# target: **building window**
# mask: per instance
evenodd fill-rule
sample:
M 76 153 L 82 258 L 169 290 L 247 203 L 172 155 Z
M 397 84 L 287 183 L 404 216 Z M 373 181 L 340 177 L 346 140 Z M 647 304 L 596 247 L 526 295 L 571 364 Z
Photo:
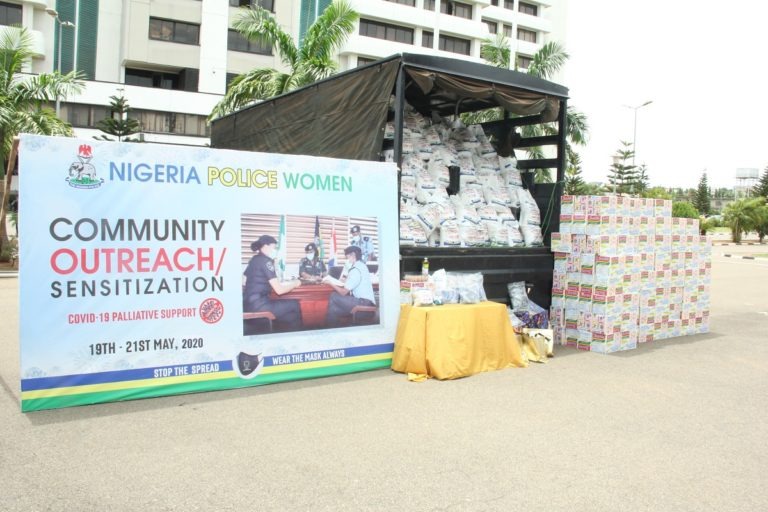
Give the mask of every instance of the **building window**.
M 67 103 L 63 105 L 62 110 L 66 120 L 74 127 L 85 128 L 96 128 L 98 123 L 104 119 L 110 117 L 109 107 L 74 103 Z M 131 110 L 128 117 L 133 118 L 133 110 Z
M 434 11 L 435 9 L 435 0 L 424 0 L 424 9 Z
M 206 117 L 201 115 L 131 109 L 128 117 L 136 120 L 140 123 L 141 131 L 198 136 L 208 136 L 209 132 Z M 111 116 L 109 107 L 93 105 L 70 103 L 65 103 L 62 108 L 68 122 L 74 127 L 89 128 L 97 128 L 100 121 Z
M 5 3 L 6 2 L 0 2 L 0 25 L 10 26 L 11 25 L 22 25 L 22 9 L 21 5 Z
M 125 84 L 146 87 L 176 90 L 180 89 L 179 84 L 179 76 L 178 74 L 135 69 L 126 68 L 125 73 Z
M 174 42 L 186 44 L 193 44 L 195 45 L 199 43 L 199 25 L 176 21 L 157 18 L 150 18 L 149 33 L 150 39 Z
M 228 32 L 228 50 L 252 53 L 264 55 L 272 55 L 272 48 L 270 44 L 266 44 L 258 41 L 251 41 L 247 39 L 235 30 L 230 29 Z
M 498 26 L 497 22 L 495 22 L 488 20 L 484 19 L 481 21 L 487 25 L 489 33 L 492 34 L 497 34 L 498 30 Z
M 497 6 L 499 5 L 498 2 L 500 0 L 491 0 L 491 5 L 493 6 Z
M 518 11 L 525 14 L 533 16 L 537 16 L 538 7 L 536 5 L 530 4 L 523 2 L 519 2 L 518 7 Z
M 517 33 L 517 39 L 523 41 L 533 43 L 537 43 L 537 32 L 521 28 L 518 28 Z
M 422 33 L 422 39 L 421 46 L 427 48 L 434 48 L 434 32 L 424 31 Z
M 168 112 L 144 110 L 132 110 L 131 117 L 140 121 L 143 132 L 165 133 L 194 136 L 209 136 L 209 130 L 207 123 L 206 116 Z
M 415 0 L 385 0 L 394 3 L 406 5 L 411 6 L 415 6 Z
M 229 5 L 235 7 L 252 7 L 259 6 L 271 12 L 274 12 L 274 0 L 229 0 Z
M 511 38 L 513 33 L 512 32 L 512 26 L 510 25 L 504 24 L 503 27 L 503 35 L 506 37 Z
M 517 54 L 516 61 L 517 67 L 523 69 L 528 69 L 530 66 L 532 62 L 532 57 L 520 54 Z
M 232 82 L 235 78 L 239 76 L 239 74 L 237 73 L 227 73 L 226 76 L 226 90 L 229 91 Z
M 414 36 L 414 31 L 413 29 L 361 19 L 359 34 L 363 36 L 371 37 L 408 44 L 413 44 Z
M 470 55 L 470 47 L 472 41 L 454 37 L 440 35 L 439 42 L 439 49 L 444 51 L 466 55 Z
M 441 0 L 440 7 L 441 13 L 447 14 L 468 19 L 472 19 L 472 7 L 471 5 L 449 0 Z
M 511 10 L 515 9 L 514 8 L 514 0 L 504 0 L 504 8 Z
M 378 59 L 359 56 L 357 58 L 357 67 L 358 67 L 375 62 Z

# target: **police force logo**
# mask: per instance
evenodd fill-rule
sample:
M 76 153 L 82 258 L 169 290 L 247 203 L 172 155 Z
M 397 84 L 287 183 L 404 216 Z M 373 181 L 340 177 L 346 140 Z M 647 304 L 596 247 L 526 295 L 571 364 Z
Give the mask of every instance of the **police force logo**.
M 67 181 L 71 187 L 83 189 L 91 189 L 100 187 L 104 183 L 104 179 L 97 177 L 96 169 L 94 165 L 90 163 L 93 157 L 91 145 L 81 144 L 78 149 L 77 161 L 73 162 L 69 168 Z

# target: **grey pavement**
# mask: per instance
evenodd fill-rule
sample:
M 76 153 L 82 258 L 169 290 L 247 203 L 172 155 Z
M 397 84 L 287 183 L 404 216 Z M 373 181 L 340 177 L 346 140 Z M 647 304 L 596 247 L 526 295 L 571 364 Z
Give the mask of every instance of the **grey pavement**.
M 623 354 L 607 356 L 560 348 L 549 364 L 487 373 L 456 381 L 413 383 L 388 370 L 253 388 L 21 414 L 19 410 L 17 279 L 0 279 L 0 487 L 0 509 L 7 511 L 209 511 L 249 510 L 590 511 L 768 511 L 768 261 L 725 258 L 725 248 L 714 248 L 711 333 L 657 342 Z M 729 253 L 754 248 L 728 247 Z

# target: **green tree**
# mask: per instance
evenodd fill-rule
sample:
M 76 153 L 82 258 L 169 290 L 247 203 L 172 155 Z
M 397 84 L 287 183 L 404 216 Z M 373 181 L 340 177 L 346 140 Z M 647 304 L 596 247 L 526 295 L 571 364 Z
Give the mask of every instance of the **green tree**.
M 720 223 L 716 217 L 712 217 L 708 218 L 701 217 L 699 225 L 700 227 L 699 232 L 700 230 L 700 235 L 705 235 L 714 228 L 720 227 Z
M 756 197 L 763 197 L 768 199 L 768 165 L 764 170 L 764 171 L 757 185 L 753 189 L 753 195 Z
M 603 184 L 598 182 L 591 182 L 585 184 L 582 190 L 582 195 L 591 195 L 596 196 L 603 195 L 606 191 L 606 190 Z
M 335 54 L 353 31 L 359 15 L 346 0 L 334 0 L 308 29 L 300 45 L 296 45 L 290 33 L 283 30 L 274 18 L 273 14 L 259 6 L 242 8 L 232 27 L 249 40 L 271 45 L 275 50 L 288 71 L 284 72 L 269 68 L 256 68 L 234 78 L 226 94 L 214 108 L 209 118 L 222 117 L 255 101 L 272 97 L 312 83 L 329 76 L 337 69 Z
M 762 197 L 758 197 L 750 200 L 751 216 L 751 228 L 758 234 L 760 244 L 764 242 L 764 238 L 768 235 L 768 205 L 766 205 L 766 198 Z
M 562 45 L 553 41 L 547 43 L 534 55 L 527 71 L 529 75 L 548 80 L 562 68 L 570 57 Z M 503 34 L 499 34 L 493 39 L 485 39 L 481 46 L 481 56 L 488 64 L 505 69 L 511 69 L 511 53 L 509 41 Z M 569 105 L 566 114 L 566 136 L 568 145 L 582 145 L 586 144 L 589 128 L 587 118 L 584 114 Z M 462 116 L 465 124 L 473 124 L 502 119 L 503 111 L 499 108 L 495 108 Z M 542 125 L 527 125 L 522 127 L 521 134 L 525 138 L 545 135 L 554 135 L 557 129 L 555 123 L 547 123 Z M 536 169 L 536 181 L 541 182 L 552 181 L 550 169 Z M 526 149 L 531 159 L 539 159 L 545 157 L 543 149 L 539 147 L 532 147 Z
M 719 199 L 735 199 L 735 194 L 733 189 L 725 188 L 717 188 L 712 194 L 714 198 Z
M 109 135 L 116 137 L 118 142 L 138 142 L 139 138 L 131 139 L 130 136 L 141 131 L 141 126 L 138 120 L 129 118 L 128 115 L 130 107 L 126 99 L 122 96 L 111 96 L 110 109 L 110 117 L 103 119 L 97 123 L 97 127 L 102 131 Z M 96 139 L 110 141 L 115 140 L 105 135 L 95 136 Z
M 645 190 L 641 193 L 641 197 L 646 198 L 672 200 L 673 198 L 672 194 L 666 188 L 662 187 L 652 187 Z
M 508 39 L 500 32 L 492 39 L 486 39 L 482 42 L 480 55 L 483 60 L 494 66 L 503 68 L 510 69 L 511 57 L 511 51 Z
M 672 209 L 672 217 L 678 217 L 695 219 L 699 219 L 699 213 L 693 204 L 689 202 L 683 201 L 673 202 Z
M 647 174 L 647 164 L 642 164 L 637 171 L 637 178 L 636 183 L 635 190 L 638 194 L 642 194 L 648 187 L 649 183 L 649 178 Z
M 569 146 L 567 151 L 568 155 L 568 164 L 565 173 L 564 193 L 570 195 L 583 195 L 586 188 L 586 184 L 582 178 L 581 159 L 580 155 L 577 153 Z
M 609 172 L 608 181 L 613 190 L 618 193 L 634 193 L 637 182 L 636 166 L 630 163 L 634 155 L 634 151 L 632 148 L 632 143 L 625 141 L 621 141 L 622 147 L 616 151 L 616 156 Z
M 699 182 L 695 197 L 694 198 L 693 204 L 702 215 L 709 215 L 711 211 L 710 205 L 711 199 L 710 190 L 707 181 L 707 176 L 706 172 L 703 172 Z
M 753 217 L 754 204 L 747 199 L 741 199 L 726 206 L 724 212 L 724 222 L 731 229 L 733 242 L 740 243 L 742 239 L 742 235 L 747 233 L 753 228 L 754 216 Z
M 72 136 L 71 126 L 57 117 L 55 112 L 47 105 L 59 98 L 64 98 L 83 89 L 80 75 L 75 71 L 63 75 L 57 72 L 49 74 L 30 75 L 21 73 L 23 65 L 34 57 L 32 36 L 25 28 L 5 27 L 0 36 L 0 178 L 4 177 L 14 137 L 21 133 Z M 6 218 L 0 218 L 0 250 L 7 239 Z M 8 211 L 8 197 L 2 197 L 4 213 Z M 0 186 L 0 194 L 4 194 L 4 188 Z
M 689 188 L 687 189 L 678 187 L 669 189 L 675 201 L 685 201 L 695 203 L 697 189 Z

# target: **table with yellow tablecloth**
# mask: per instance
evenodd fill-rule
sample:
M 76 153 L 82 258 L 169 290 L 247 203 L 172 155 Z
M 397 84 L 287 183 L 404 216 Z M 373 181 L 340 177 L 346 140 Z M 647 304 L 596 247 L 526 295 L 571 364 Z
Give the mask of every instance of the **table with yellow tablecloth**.
M 506 306 L 496 302 L 482 302 L 477 304 L 448 304 L 440 306 L 416 307 L 402 304 L 396 337 L 392 365 L 392 370 L 409 374 L 409 380 L 422 380 L 428 377 L 440 379 L 453 379 L 487 371 L 513 367 L 524 367 L 528 365 L 522 354 L 518 339 L 509 321 Z

